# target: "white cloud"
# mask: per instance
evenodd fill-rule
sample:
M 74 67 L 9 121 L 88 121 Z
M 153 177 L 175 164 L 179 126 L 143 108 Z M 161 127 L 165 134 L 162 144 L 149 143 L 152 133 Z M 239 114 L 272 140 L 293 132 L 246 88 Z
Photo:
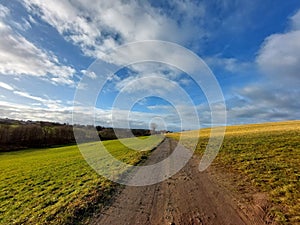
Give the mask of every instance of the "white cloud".
M 56 84 L 61 84 L 74 85 L 73 76 L 75 71 L 72 67 L 61 65 L 58 60 L 56 56 L 51 53 L 42 50 L 35 45 L 19 34 L 13 31 L 11 27 L 5 23 L 5 17 L 8 13 L 10 11 L 3 6 L 1 6 L 0 11 L 0 73 L 6 75 L 27 75 L 40 77 L 50 81 Z
M 15 89 L 14 88 L 6 83 L 2 82 L 0 82 L 0 87 L 11 91 Z
M 5 101 L 0 101 L 0 106 L 1 108 L 0 113 L 0 117 L 3 118 L 9 118 L 22 120 L 26 120 L 47 121 L 60 122 L 64 123 L 67 122 L 71 123 L 72 119 L 72 107 L 68 106 L 64 106 L 62 105 L 58 108 L 46 108 L 36 104 L 27 105 L 18 103 L 14 103 Z
M 66 108 L 62 105 L 62 101 L 60 100 L 55 100 L 43 97 L 35 96 L 34 96 L 27 92 L 21 91 L 17 91 L 17 90 L 13 92 L 13 93 L 19 96 L 32 100 L 36 101 L 38 103 L 32 103 L 35 104 L 42 105 L 47 108 L 50 109 L 57 109 Z
M 30 14 L 28 17 L 31 24 L 37 24 L 37 22 Z
M 95 79 L 97 78 L 97 74 L 96 76 L 95 72 L 86 70 L 81 70 L 81 73 L 86 76 L 94 80 Z
M 176 68 L 165 64 L 153 62 L 148 62 L 142 63 L 133 64 L 126 67 L 131 70 L 129 76 L 124 79 L 120 79 L 115 80 L 115 88 L 119 91 L 123 89 L 124 92 L 130 93 L 141 92 L 139 93 L 148 92 L 152 93 L 156 90 L 159 90 L 160 93 L 168 93 L 176 88 L 172 82 L 180 83 L 182 76 L 181 75 L 182 72 Z
M 233 124 L 242 123 L 255 123 L 271 121 L 293 120 L 300 118 L 298 97 L 300 94 L 299 90 L 300 78 L 300 41 L 300 32 L 299 28 L 296 24 L 300 23 L 300 9 L 297 14 L 291 18 L 291 28 L 284 33 L 279 33 L 271 35 L 266 38 L 261 46 L 256 58 L 256 62 L 263 75 L 260 79 L 253 83 L 241 88 L 235 90 L 237 95 L 227 100 L 228 118 L 229 123 Z
M 6 7 L 0 4 L 0 18 L 5 18 L 10 12 L 10 10 Z
M 96 109 L 96 123 L 107 127 L 126 128 L 129 123 L 130 128 L 140 128 L 147 129 L 150 127 L 150 123 L 156 118 L 160 118 L 163 123 L 157 124 L 159 125 L 158 129 L 164 129 L 166 128 L 170 130 L 174 129 L 179 130 L 181 129 L 180 125 L 181 122 L 179 117 L 170 112 L 165 112 L 157 114 L 150 112 L 130 111 L 128 114 L 128 111 L 119 109 L 110 110 Z M 162 126 L 167 124 L 167 127 Z M 188 129 L 186 127 L 182 129 Z
M 207 64 L 212 67 L 218 67 L 222 69 L 226 70 L 233 73 L 237 73 L 245 71 L 253 66 L 254 65 L 249 62 L 242 62 L 235 58 L 225 58 L 218 56 L 220 55 L 214 55 L 216 56 L 208 57 L 207 57 L 204 59 Z
M 300 93 L 296 90 L 286 88 L 285 90 L 269 85 L 263 84 L 259 85 L 257 84 L 242 88 L 238 91 L 238 95 L 232 98 L 227 101 L 227 107 L 228 111 L 227 115 L 229 116 L 228 120 L 231 124 L 240 123 L 254 123 L 270 121 L 295 120 L 294 119 L 300 118 L 299 108 L 298 97 Z
M 201 28 L 200 19 L 203 17 L 204 9 L 201 4 L 195 4 L 191 1 L 181 1 L 173 5 L 173 11 L 167 14 L 145 2 L 115 0 L 117 1 L 107 1 L 77 0 L 72 2 L 59 0 L 48 2 L 41 0 L 25 0 L 24 3 L 28 11 L 37 15 L 57 29 L 60 34 L 68 40 L 81 47 L 85 55 L 96 57 L 102 57 L 105 51 L 122 43 L 144 40 L 155 39 L 166 40 L 181 43 L 192 42 L 206 35 L 206 32 Z M 173 18 L 180 17 L 180 22 Z
M 116 88 L 122 92 L 122 94 L 127 93 L 131 94 L 135 94 L 137 95 L 143 93 L 148 93 L 149 95 L 153 95 L 157 94 L 164 95 L 167 93 L 172 94 L 170 93 L 174 93 L 175 89 L 179 87 L 174 85 L 174 83 L 163 76 L 159 76 L 155 74 L 145 74 L 142 76 L 131 76 L 121 81 L 116 84 Z
M 291 120 L 300 118 L 298 97 L 300 93 L 299 91 L 300 77 L 300 25 L 300 9 L 295 15 L 290 18 L 290 29 L 283 33 L 272 34 L 266 38 L 261 46 L 256 58 L 256 62 L 263 75 L 259 80 L 242 88 L 236 89 L 236 96 L 227 100 L 228 118 L 229 123 L 233 124 L 240 123 L 254 123 L 272 121 Z
M 33 96 L 26 92 L 18 91 L 14 91 L 14 94 L 16 94 L 23 97 L 38 101 L 42 101 L 41 102 L 44 100 L 40 97 Z
M 266 38 L 258 53 L 256 61 L 260 69 L 272 80 L 279 85 L 286 85 L 299 86 L 300 82 L 300 29 L 300 10 L 291 18 L 292 26 L 292 30 L 285 33 L 274 34 Z
M 262 71 L 272 79 L 276 80 L 277 82 L 279 78 L 282 81 L 288 81 L 284 84 L 295 84 L 299 85 L 300 77 L 299 79 L 300 73 L 300 30 L 298 31 L 293 31 L 283 34 L 276 34 L 272 35 L 267 38 L 258 55 L 257 62 Z
M 294 15 L 291 17 L 291 28 L 294 30 L 300 30 L 300 10 L 298 10 L 298 12 Z

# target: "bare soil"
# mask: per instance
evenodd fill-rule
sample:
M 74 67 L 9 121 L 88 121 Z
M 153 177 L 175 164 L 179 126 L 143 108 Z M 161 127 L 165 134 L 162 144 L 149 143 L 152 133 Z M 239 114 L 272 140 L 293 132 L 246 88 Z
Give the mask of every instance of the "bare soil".
M 239 196 L 218 182 L 216 178 L 216 173 L 212 176 L 210 170 L 203 172 L 199 172 L 198 167 L 200 159 L 194 156 L 182 170 L 172 177 L 160 183 L 148 186 L 138 187 L 127 186 L 119 192 L 110 205 L 94 216 L 92 220 L 91 224 L 116 225 L 132 225 L 137 224 L 146 225 L 150 224 L 157 225 L 190 225 L 194 224 L 205 225 L 244 225 L 253 225 L 266 224 L 264 212 L 258 209 L 263 208 L 258 204 L 266 204 L 264 200 L 264 196 L 257 194 L 256 199 L 252 206 L 248 201 L 247 205 L 243 204 L 242 196 Z M 168 156 L 177 144 L 177 142 L 168 138 L 161 143 L 151 155 L 145 164 L 152 164 L 162 160 Z

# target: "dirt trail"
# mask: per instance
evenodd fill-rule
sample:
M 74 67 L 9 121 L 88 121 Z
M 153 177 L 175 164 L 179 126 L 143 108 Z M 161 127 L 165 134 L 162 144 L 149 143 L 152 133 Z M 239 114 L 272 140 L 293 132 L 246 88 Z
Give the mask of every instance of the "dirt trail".
M 193 157 L 185 167 L 178 173 L 172 177 L 160 183 L 149 186 L 139 187 L 134 187 L 126 186 L 119 194 L 113 203 L 94 218 L 92 224 L 107 225 L 121 225 L 125 224 L 132 225 L 136 224 L 145 225 L 149 224 L 158 225 L 172 224 L 177 225 L 201 224 L 222 225 L 232 224 L 236 225 L 251 224 L 265 224 L 255 212 L 251 212 L 246 215 L 240 208 L 234 200 L 228 191 L 218 185 L 213 181 L 208 172 L 199 172 L 198 167 L 199 159 Z M 177 144 L 175 140 L 165 139 L 152 154 L 145 164 L 152 164 L 166 158 Z

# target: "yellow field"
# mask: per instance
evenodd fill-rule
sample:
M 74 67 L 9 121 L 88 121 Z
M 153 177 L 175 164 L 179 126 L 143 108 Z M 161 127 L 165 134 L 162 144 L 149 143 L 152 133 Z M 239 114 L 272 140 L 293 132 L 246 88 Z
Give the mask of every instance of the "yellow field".
M 227 126 L 224 141 L 217 157 L 212 164 L 212 168 L 218 168 L 229 174 L 234 174 L 234 178 L 231 179 L 238 184 L 236 185 L 253 187 L 260 192 L 266 193 L 272 204 L 267 210 L 268 215 L 281 224 L 300 224 L 300 128 L 300 121 L 288 121 L 284 122 L 280 122 L 260 124 L 232 126 Z M 198 139 L 198 134 L 201 133 L 195 153 L 202 154 L 206 147 L 210 135 L 211 129 L 207 129 L 171 134 L 167 135 L 176 139 L 181 138 L 183 144 L 189 147 L 192 142 Z

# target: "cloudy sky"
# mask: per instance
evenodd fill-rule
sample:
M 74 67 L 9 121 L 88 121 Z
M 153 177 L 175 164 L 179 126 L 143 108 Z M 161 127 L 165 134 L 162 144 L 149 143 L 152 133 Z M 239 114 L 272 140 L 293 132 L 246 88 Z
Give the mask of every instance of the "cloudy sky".
M 72 123 L 72 113 L 76 89 L 89 89 L 88 85 L 79 85 L 82 77 L 88 77 L 92 80 L 97 80 L 101 74 L 95 74 L 89 71 L 89 67 L 95 60 L 108 61 L 106 53 L 119 46 L 136 41 L 159 40 L 176 43 L 192 51 L 204 60 L 215 76 L 222 90 L 225 99 L 228 124 L 256 123 L 261 122 L 300 119 L 298 95 L 300 95 L 300 2 L 296 0 L 284 1 L 280 0 L 252 1 L 222 0 L 192 1 L 188 0 L 170 1 L 143 1 L 117 0 L 113 1 L 71 0 L 26 0 L 22 1 L 2 0 L 0 6 L 0 117 L 27 120 L 45 120 Z M 113 74 L 100 92 L 96 102 L 96 122 L 102 125 L 109 126 L 113 125 L 113 121 L 123 121 L 126 116 L 126 109 L 113 104 L 118 94 L 122 93 L 124 99 L 133 97 L 137 100 L 130 110 L 129 122 L 132 127 L 149 127 L 150 122 L 156 122 L 162 128 L 175 129 L 196 129 L 200 125 L 191 120 L 182 127 L 178 110 L 189 115 L 191 108 L 181 94 L 176 94 L 176 90 L 183 90 L 189 95 L 198 114 L 202 126 L 210 126 L 210 112 L 205 94 L 186 73 L 172 66 L 156 62 L 145 62 L 129 66 Z M 139 93 L 146 93 L 148 97 L 139 98 Z M 169 96 L 172 102 L 159 96 Z M 145 50 L 142 55 L 152 54 Z

